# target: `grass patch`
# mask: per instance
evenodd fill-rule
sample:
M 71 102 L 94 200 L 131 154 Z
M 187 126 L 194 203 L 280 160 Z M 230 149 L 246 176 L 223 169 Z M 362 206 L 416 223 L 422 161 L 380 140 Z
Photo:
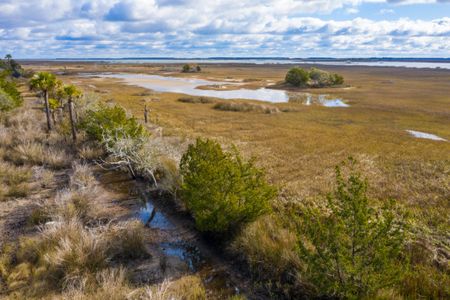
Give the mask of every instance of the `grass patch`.
M 255 112 L 269 114 L 279 113 L 280 111 L 277 107 L 260 104 L 247 103 L 241 102 L 243 103 L 237 102 L 228 101 L 226 102 L 220 102 L 216 104 L 215 104 L 213 108 L 217 110 L 227 111 L 240 112 Z
M 208 104 L 218 102 L 214 100 L 206 97 L 182 97 L 178 99 L 178 101 L 183 103 L 202 104 Z

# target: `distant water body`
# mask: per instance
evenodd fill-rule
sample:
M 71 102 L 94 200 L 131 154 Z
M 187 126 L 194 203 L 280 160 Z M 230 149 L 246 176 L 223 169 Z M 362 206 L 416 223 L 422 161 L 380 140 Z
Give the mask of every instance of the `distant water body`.
M 219 64 L 232 63 L 265 64 L 294 64 L 298 65 L 305 64 L 331 65 L 344 66 L 363 66 L 386 67 L 426 68 L 439 69 L 450 69 L 450 58 L 412 59 L 362 59 L 350 59 L 346 60 L 340 59 L 300 59 L 278 58 L 191 58 L 187 59 L 177 58 L 126 58 L 120 59 L 98 58 L 76 59 L 62 59 L 52 59 L 52 61 L 71 61 L 109 63 L 128 63 L 137 64 L 141 63 L 170 64 L 196 63 L 198 64 L 215 63 Z

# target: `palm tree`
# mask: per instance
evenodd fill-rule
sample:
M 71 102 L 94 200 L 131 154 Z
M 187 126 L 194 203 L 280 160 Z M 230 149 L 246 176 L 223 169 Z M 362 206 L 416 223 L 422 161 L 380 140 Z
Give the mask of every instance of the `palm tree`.
M 73 99 L 80 97 L 83 93 L 74 85 L 66 85 L 62 87 L 60 91 L 63 96 L 63 98 L 67 98 L 69 107 L 69 113 L 71 125 L 72 132 L 72 136 L 74 143 L 76 140 L 76 132 L 75 121 L 73 105 Z
M 46 113 L 48 132 L 52 129 L 50 113 L 49 102 L 49 93 L 55 89 L 60 83 L 56 78 L 54 74 L 46 72 L 39 72 L 34 75 L 30 81 L 30 85 L 31 89 L 43 93 L 45 104 L 45 113 Z

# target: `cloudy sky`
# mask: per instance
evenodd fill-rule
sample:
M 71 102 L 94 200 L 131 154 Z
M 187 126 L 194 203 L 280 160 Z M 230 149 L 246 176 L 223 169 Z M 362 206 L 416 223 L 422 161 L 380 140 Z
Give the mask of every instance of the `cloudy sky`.
M 450 57 L 450 0 L 0 0 L 0 55 L 10 53 L 19 58 L 90 57 L 154 57 L 262 56 L 317 57 L 322 56 L 345 57 L 387 56 L 400 57 Z

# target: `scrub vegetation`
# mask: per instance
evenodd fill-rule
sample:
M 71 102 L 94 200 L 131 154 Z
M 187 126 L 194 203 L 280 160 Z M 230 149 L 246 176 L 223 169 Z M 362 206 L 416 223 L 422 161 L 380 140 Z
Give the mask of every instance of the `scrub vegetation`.
M 2 114 L 0 131 L 2 163 L 9 168 L 0 174 L 0 191 L 3 201 L 28 201 L 27 195 L 45 194 L 36 206 L 29 218 L 31 228 L 27 234 L 20 232 L 4 241 L 0 259 L 0 273 L 3 294 L 11 298 L 36 298 L 51 297 L 89 299 L 203 299 L 208 296 L 199 277 L 189 275 L 152 285 L 135 282 L 131 274 L 134 266 L 152 259 L 146 246 L 152 235 L 140 222 L 111 217 L 109 197 L 94 173 L 95 168 L 126 172 L 172 198 L 164 204 L 177 214 L 180 206 L 189 215 L 198 231 L 212 238 L 215 248 L 242 265 L 242 270 L 253 282 L 251 298 L 279 298 L 292 299 L 320 297 L 350 299 L 444 299 L 449 297 L 448 242 L 445 237 L 448 221 L 438 212 L 426 212 L 390 195 L 403 197 L 402 191 L 391 193 L 377 190 L 384 184 L 382 172 L 373 159 L 360 153 L 341 162 L 323 152 L 320 160 L 333 161 L 335 171 L 317 170 L 318 161 L 311 153 L 305 156 L 296 148 L 298 157 L 303 157 L 303 163 L 294 165 L 299 174 L 313 162 L 317 165 L 307 187 L 308 193 L 286 181 L 280 183 L 274 174 L 286 171 L 263 162 L 273 159 L 271 151 L 250 160 L 243 135 L 235 146 L 228 140 L 210 134 L 218 129 L 203 126 L 195 138 L 187 137 L 188 148 L 168 143 L 168 136 L 159 137 L 148 127 L 117 104 L 111 105 L 88 93 L 72 99 L 75 118 L 71 124 L 67 97 L 58 97 L 59 83 L 47 89 L 48 98 L 61 99 L 59 117 L 54 120 L 40 110 L 33 110 L 30 103 Z M 344 82 L 340 76 L 316 69 L 306 70 L 288 71 L 300 86 L 338 85 Z M 176 111 L 181 105 L 180 114 L 192 116 L 187 108 L 221 117 L 232 118 L 237 115 L 185 103 L 205 103 L 201 101 L 178 101 L 179 95 L 166 104 Z M 417 166 L 417 172 L 411 173 L 407 168 L 396 181 L 411 180 L 430 170 L 429 176 L 442 173 L 448 174 L 446 161 L 440 161 L 429 168 Z M 427 187 L 438 205 L 448 194 L 448 184 L 445 179 Z M 251 120 L 257 119 L 264 122 L 279 115 L 245 114 Z M 420 214 L 434 214 L 435 224 L 424 224 Z M 276 149 L 286 156 L 288 145 L 275 144 Z M 274 142 L 282 138 L 264 134 L 264 139 Z M 287 119 L 300 117 L 293 113 L 282 115 Z M 43 84 L 37 93 L 46 99 Z M 66 183 L 59 182 L 62 173 L 67 176 Z M 180 128 L 171 132 L 180 134 L 188 129 Z M 72 128 L 76 129 L 77 139 L 72 139 Z M 40 73 L 40 77 L 53 79 L 51 75 Z
M 285 82 L 295 87 L 299 87 L 306 88 L 306 87 L 319 88 L 341 85 L 344 83 L 344 77 L 341 75 L 335 73 L 333 74 L 326 71 L 315 68 L 308 70 L 298 67 L 292 67 L 287 73 L 285 78 Z

